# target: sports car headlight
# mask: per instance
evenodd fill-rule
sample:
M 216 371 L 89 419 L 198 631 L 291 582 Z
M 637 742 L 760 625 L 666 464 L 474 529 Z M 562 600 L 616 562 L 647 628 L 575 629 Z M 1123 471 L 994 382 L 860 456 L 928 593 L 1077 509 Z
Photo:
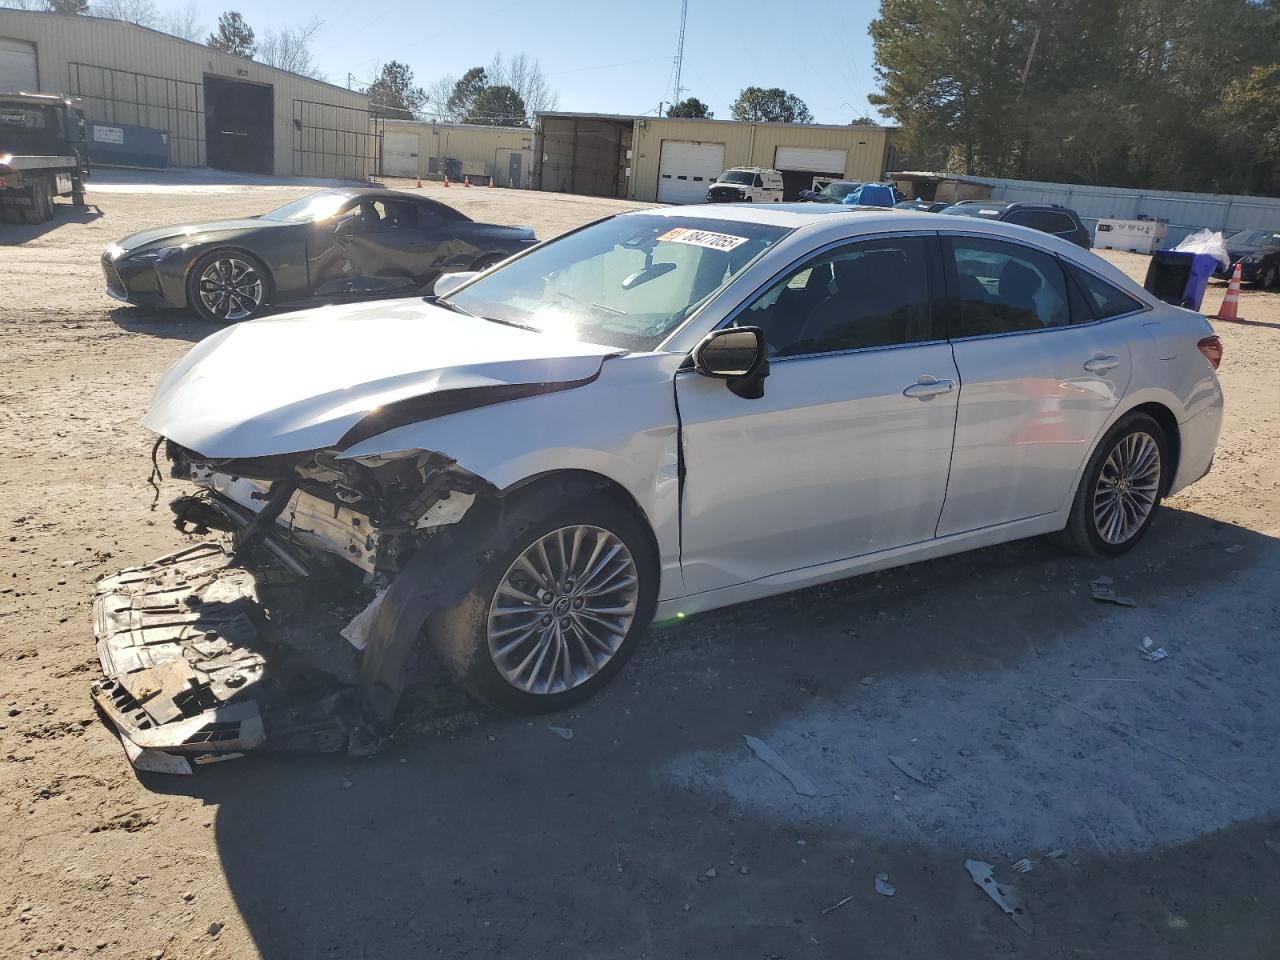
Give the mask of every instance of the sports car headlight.
M 1245 257 L 1240 261 L 1243 263 L 1252 265 L 1255 264 L 1260 263 L 1262 258 L 1258 255 L 1250 255 Z
M 135 253 L 129 255 L 128 259 L 137 261 L 140 260 L 144 261 L 161 260 L 166 258 L 172 254 L 183 250 L 184 246 L 169 246 L 165 247 L 152 248 Z

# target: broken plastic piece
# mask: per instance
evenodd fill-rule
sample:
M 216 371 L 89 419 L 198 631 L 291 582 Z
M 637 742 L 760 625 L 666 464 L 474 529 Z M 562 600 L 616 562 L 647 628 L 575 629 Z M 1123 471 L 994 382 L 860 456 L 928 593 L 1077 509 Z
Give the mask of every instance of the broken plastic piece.
M 799 795 L 810 797 L 817 797 L 818 789 L 807 777 L 791 768 L 782 757 L 765 742 L 753 736 L 745 735 L 744 740 L 757 757 L 787 779 Z
M 852 900 L 852 895 L 845 897 L 821 911 L 822 916 L 833 912 L 847 904 Z
M 1137 607 L 1137 602 L 1131 598 L 1117 595 L 1112 587 L 1113 583 L 1112 578 L 1104 576 L 1091 581 L 1091 591 L 1093 599 L 1102 602 L 1106 602 L 1127 607 Z
M 973 880 L 1013 921 L 1020 929 L 1029 934 L 1034 933 L 1034 923 L 1017 890 L 1014 886 L 997 882 L 994 878 L 992 864 L 971 859 L 965 861 L 965 867 Z
M 563 739 L 568 740 L 572 739 L 573 735 L 573 730 L 569 728 L 554 726 L 547 727 L 550 731 Z
M 888 872 L 880 872 L 875 875 L 874 882 L 876 892 L 887 897 L 893 897 L 896 893 L 896 888 L 888 882 Z
M 377 610 L 385 595 L 386 589 L 377 592 L 372 601 L 363 609 L 344 627 L 339 632 L 340 636 L 358 650 L 364 650 L 367 644 L 369 631 L 372 627 Z
M 1145 660 L 1156 662 L 1165 659 L 1168 655 L 1167 651 L 1163 648 L 1154 646 L 1154 642 L 1149 636 L 1143 638 L 1143 641 L 1137 647 Z
M 911 764 L 903 757 L 896 755 L 889 755 L 888 758 L 893 765 L 910 778 L 922 784 L 930 785 L 928 780 L 913 768 Z

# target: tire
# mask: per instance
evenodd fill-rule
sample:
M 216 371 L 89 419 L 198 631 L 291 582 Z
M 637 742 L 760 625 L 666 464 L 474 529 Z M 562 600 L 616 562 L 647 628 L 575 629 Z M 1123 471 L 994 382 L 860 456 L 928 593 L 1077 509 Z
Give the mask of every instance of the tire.
M 1159 509 L 1161 499 L 1170 481 L 1169 445 L 1163 429 L 1152 417 L 1140 412 L 1123 417 L 1107 432 L 1088 462 L 1072 505 L 1068 523 L 1056 539 L 1067 549 L 1085 556 L 1101 558 L 1117 557 L 1129 551 L 1145 534 Z M 1118 491 L 1114 480 L 1126 480 L 1125 462 L 1135 466 L 1128 473 L 1128 484 Z M 1153 468 L 1149 461 L 1152 445 L 1157 455 Z M 1115 504 L 1117 509 L 1110 509 L 1107 504 Z
M 53 203 L 50 185 L 47 180 L 40 179 L 32 184 L 31 189 L 32 202 L 31 206 L 22 208 L 22 219 L 29 224 L 36 224 L 46 222 L 53 217 Z
M 270 301 L 272 290 L 271 274 L 258 258 L 241 250 L 225 249 L 211 252 L 200 257 L 189 270 L 187 280 L 188 303 L 201 318 L 215 323 L 231 323 L 249 320 L 261 314 Z M 252 271 L 252 279 L 248 282 L 240 282 L 250 277 L 245 271 Z M 217 293 L 225 294 L 218 298 Z
M 472 272 L 482 272 L 501 262 L 507 258 L 505 254 L 489 254 L 478 259 L 470 268 Z
M 585 483 L 568 485 L 555 498 L 531 497 L 506 508 L 499 535 L 502 545 L 481 570 L 473 586 L 458 604 L 434 616 L 427 626 L 431 643 L 464 688 L 479 700 L 506 713 L 529 714 L 562 710 L 591 696 L 613 678 L 631 655 L 652 619 L 656 603 L 659 569 L 650 533 L 629 509 Z M 604 565 L 565 592 L 561 582 L 553 595 L 528 573 L 546 572 L 541 560 L 554 564 L 567 553 L 573 558 L 574 532 L 581 531 L 575 568 L 580 574 L 591 569 L 588 559 Z M 597 610 L 630 608 L 630 617 L 603 613 L 585 618 L 593 603 Z M 578 626 L 589 624 L 597 642 L 589 642 Z M 598 593 L 582 589 L 593 580 L 605 589 Z M 633 586 L 625 581 L 634 573 Z M 523 565 L 533 556 L 533 566 Z
M 1274 289 L 1280 282 L 1280 265 L 1272 263 L 1265 266 L 1262 271 L 1258 283 L 1259 288 L 1266 290 Z

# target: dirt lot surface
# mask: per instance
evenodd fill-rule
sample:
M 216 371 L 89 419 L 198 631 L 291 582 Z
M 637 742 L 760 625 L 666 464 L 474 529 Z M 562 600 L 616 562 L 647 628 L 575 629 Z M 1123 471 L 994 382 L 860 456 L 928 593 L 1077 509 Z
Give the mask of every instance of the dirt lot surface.
M 190 779 L 135 774 L 86 695 L 96 671 L 88 601 L 95 578 L 183 544 L 163 508 L 150 513 L 148 436 L 138 422 L 155 377 L 212 327 L 117 305 L 103 294 L 97 259 L 106 242 L 155 223 L 258 213 L 312 188 L 169 180 L 153 186 L 136 177 L 90 190 L 100 214 L 61 207 L 53 225 L 0 228 L 0 512 L 5 532 L 0 597 L 0 956 L 299 958 L 538 957 L 1275 957 L 1280 949 L 1280 657 L 1280 295 L 1245 291 L 1242 324 L 1221 324 L 1228 414 L 1213 473 L 1170 501 L 1144 545 L 1114 564 L 1088 563 L 1034 540 L 848 581 L 658 629 L 616 683 L 575 713 L 530 722 L 465 711 L 443 721 L 409 713 L 389 752 L 363 761 L 340 756 L 260 757 L 209 767 Z M 475 217 L 535 226 L 544 237 L 629 205 L 586 198 L 428 186 Z M 969 880 L 965 859 L 985 860 L 1022 891 L 1036 930 L 1023 933 Z M 743 734 L 759 736 L 819 787 L 806 799 L 744 747 Z M 1106 572 L 1139 606 L 1128 610 L 1091 601 L 1088 581 Z M 1134 647 L 1147 635 L 1170 652 L 1162 663 L 1144 662 Z M 1058 848 L 1065 852 L 1019 876 L 1010 863 Z M 1121 254 L 1114 260 L 1140 278 L 1146 260 Z M 879 872 L 897 890 L 892 899 L 875 891 Z M 892 764 L 901 757 L 922 783 Z

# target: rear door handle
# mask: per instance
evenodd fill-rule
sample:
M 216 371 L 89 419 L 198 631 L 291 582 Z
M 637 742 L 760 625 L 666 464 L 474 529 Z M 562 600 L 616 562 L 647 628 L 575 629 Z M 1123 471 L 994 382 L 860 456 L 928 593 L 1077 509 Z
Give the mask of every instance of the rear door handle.
M 1084 363 L 1084 369 L 1090 372 L 1100 372 L 1112 369 L 1120 364 L 1120 359 L 1113 355 L 1098 355 Z
M 938 395 L 948 393 L 953 390 L 955 386 L 954 381 L 947 379 L 939 380 L 929 376 L 922 376 L 917 382 L 905 388 L 903 392 L 903 396 L 926 400 Z

